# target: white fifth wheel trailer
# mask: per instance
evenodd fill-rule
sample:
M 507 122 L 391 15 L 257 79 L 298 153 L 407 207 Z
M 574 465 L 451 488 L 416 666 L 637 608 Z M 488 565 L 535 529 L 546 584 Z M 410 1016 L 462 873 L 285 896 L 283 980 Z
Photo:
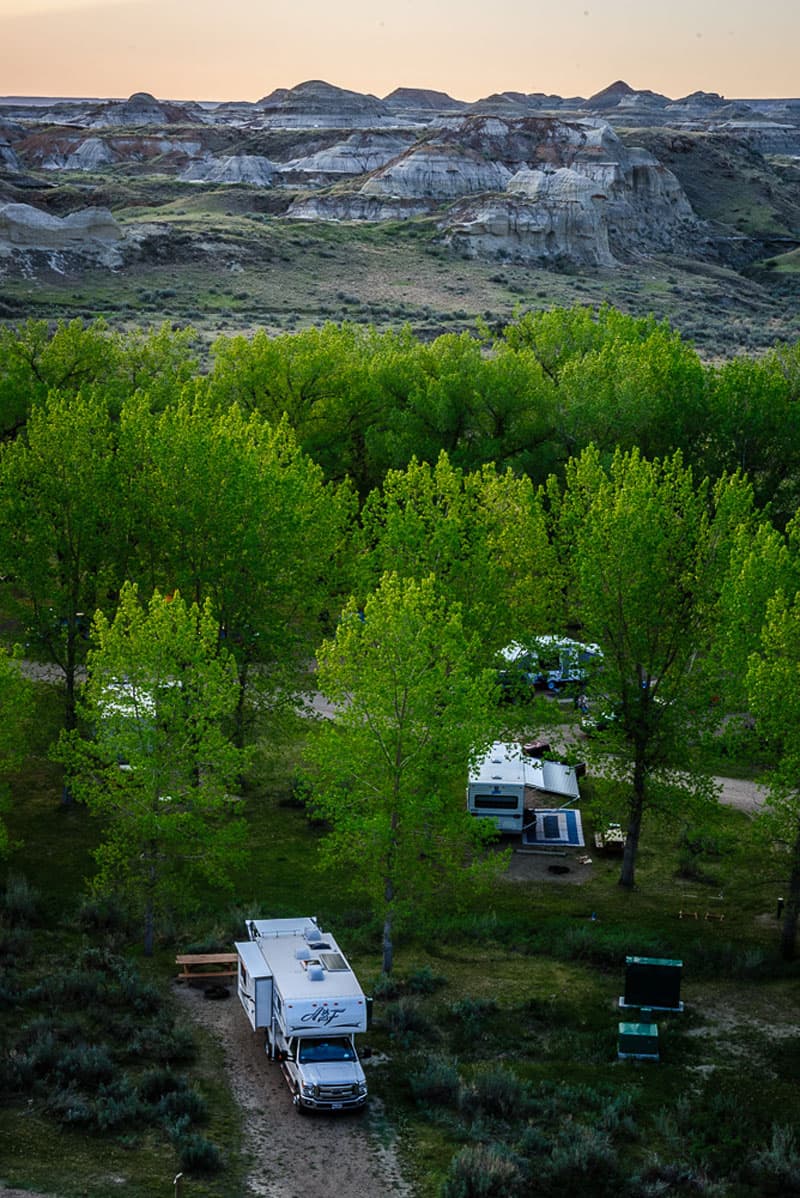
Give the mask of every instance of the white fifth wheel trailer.
M 253 1029 L 265 1029 L 265 1048 L 270 1060 L 278 1061 L 297 1108 L 336 1111 L 363 1108 L 367 1098 L 367 1084 L 356 1050 L 354 1036 L 367 1028 L 368 1002 L 351 968 L 331 933 L 323 932 L 313 917 L 289 919 L 251 920 L 246 923 L 250 940 L 235 944 L 238 957 L 238 995 Z
M 469 812 L 478 817 L 492 819 L 499 831 L 509 833 L 522 833 L 528 820 L 534 820 L 533 810 L 545 805 L 545 796 L 558 796 L 569 803 L 579 800 L 578 772 L 575 766 L 526 755 L 518 743 L 495 742 L 483 758 L 469 774 L 467 789 L 467 807 Z

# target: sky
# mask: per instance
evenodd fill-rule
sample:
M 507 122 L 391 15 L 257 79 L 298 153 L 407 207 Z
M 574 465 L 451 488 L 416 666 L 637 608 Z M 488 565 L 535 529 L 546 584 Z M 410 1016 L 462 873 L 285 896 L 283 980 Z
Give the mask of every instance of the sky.
M 731 98 L 800 96 L 800 0 L 549 0 L 353 0 L 105 0 L 0 0 L 0 95 L 126 97 L 136 91 L 149 91 L 161 99 L 257 100 L 274 89 L 316 79 L 382 97 L 398 86 L 435 88 L 467 101 L 505 90 L 588 96 L 618 79 L 677 98 L 696 90 L 715 91 Z

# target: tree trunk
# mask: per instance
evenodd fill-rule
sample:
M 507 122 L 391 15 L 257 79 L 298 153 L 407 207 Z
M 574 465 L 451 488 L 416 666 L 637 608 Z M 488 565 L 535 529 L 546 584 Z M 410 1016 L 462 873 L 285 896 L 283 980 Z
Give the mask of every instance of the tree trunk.
M 149 958 L 153 955 L 154 947 L 154 910 L 152 897 L 148 896 L 145 906 L 144 927 L 144 937 L 143 946 L 144 956 Z
M 65 720 L 65 728 L 67 732 L 73 731 L 77 725 L 75 686 L 76 664 L 76 630 L 74 617 L 69 617 L 67 632 L 66 657 L 64 668 L 66 691 Z M 73 795 L 65 779 L 62 789 L 62 805 L 69 806 L 73 803 Z
M 645 799 L 645 771 L 641 762 L 637 760 L 634 765 L 633 790 L 629 811 L 629 816 L 619 885 L 629 889 L 634 888 L 635 878 L 635 866 L 638 849 L 642 818 Z
M 154 862 L 155 852 L 155 845 L 151 842 L 146 852 L 150 859 L 150 863 L 147 870 L 145 886 L 144 933 L 143 951 L 145 956 L 149 958 L 153 955 L 154 945 L 155 911 L 156 867 Z
M 799 821 L 793 851 L 788 896 L 784 911 L 780 945 L 781 956 L 786 960 L 792 960 L 796 953 L 797 927 L 800 914 L 800 823 Z
M 385 883 L 385 893 L 386 907 L 383 930 L 383 953 L 382 972 L 387 975 L 391 974 L 393 966 L 393 946 L 392 935 L 393 913 L 392 907 L 393 889 L 391 878 L 387 877 Z
M 237 703 L 235 711 L 233 740 L 235 747 L 240 749 L 244 748 L 245 736 L 245 705 L 247 688 L 249 663 L 245 661 L 239 665 L 238 676 L 238 690 Z

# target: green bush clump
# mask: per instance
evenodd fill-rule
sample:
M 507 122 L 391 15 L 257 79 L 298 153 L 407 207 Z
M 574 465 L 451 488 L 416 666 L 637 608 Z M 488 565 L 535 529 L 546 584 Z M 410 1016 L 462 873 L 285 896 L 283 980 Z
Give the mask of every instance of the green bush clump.
M 179 1157 L 181 1170 L 197 1174 L 215 1174 L 224 1168 L 224 1160 L 218 1147 L 201 1134 L 188 1132 L 185 1125 L 176 1126 L 173 1138 Z
M 20 875 L 8 874 L 3 902 L 3 910 L 7 923 L 14 927 L 29 927 L 37 921 L 39 913 L 40 899 L 38 892 L 30 886 L 26 878 Z
M 620 1174 L 617 1156 L 607 1134 L 584 1124 L 576 1124 L 563 1133 L 558 1139 L 549 1159 L 544 1165 L 541 1186 L 542 1193 L 558 1198 L 565 1194 L 592 1194 L 594 1198 L 614 1198 L 624 1190 L 624 1181 Z
M 412 994 L 428 995 L 447 985 L 447 979 L 440 975 L 434 974 L 430 967 L 424 966 L 409 975 L 406 982 L 407 991 Z
M 158 1101 L 155 1108 L 158 1118 L 166 1123 L 186 1116 L 192 1123 L 204 1123 L 208 1117 L 208 1109 L 203 1095 L 185 1085 L 180 1088 L 164 1094 Z
M 518 1162 L 497 1145 L 476 1144 L 465 1147 L 451 1161 L 450 1168 L 440 1191 L 440 1198 L 513 1198 L 517 1195 L 530 1192 L 523 1173 Z
M 68 1086 L 74 1084 L 94 1088 L 101 1083 L 110 1081 L 114 1073 L 114 1067 L 108 1053 L 101 1047 L 81 1043 L 62 1049 L 55 1063 L 54 1072 L 63 1085 Z
M 413 1095 L 418 1103 L 456 1108 L 459 1104 L 460 1088 L 461 1083 L 456 1061 L 442 1057 L 433 1057 L 426 1060 L 422 1069 L 410 1076 L 410 1083 Z
M 388 1006 L 386 1013 L 386 1019 L 391 1037 L 400 1041 L 404 1048 L 410 1047 L 415 1039 L 430 1037 L 433 1032 L 433 1027 L 428 1017 L 413 999 L 401 998 Z
M 80 929 L 89 932 L 126 932 L 129 927 L 129 920 L 119 901 L 112 896 L 98 897 L 94 896 L 86 899 L 79 908 L 76 915 L 76 921 Z
M 481 1033 L 490 1017 L 496 1014 L 498 1007 L 496 1000 L 466 997 L 449 1005 L 449 1010 L 451 1017 L 460 1027 L 463 1033 L 470 1036 L 475 1036 Z
M 794 1198 L 800 1194 L 800 1153 L 794 1131 L 789 1127 L 781 1125 L 773 1125 L 769 1145 L 763 1147 L 752 1157 L 748 1171 L 754 1182 L 760 1186 L 760 1193 L 766 1195 L 778 1195 L 782 1198 Z
M 141 1101 L 147 1104 L 157 1103 L 164 1096 L 185 1088 L 187 1081 L 169 1069 L 158 1068 L 149 1071 L 142 1075 L 138 1082 L 138 1091 Z
M 462 1089 L 461 1098 L 461 1109 L 468 1117 L 473 1119 L 480 1116 L 508 1121 L 524 1118 L 528 1105 L 528 1087 L 513 1073 L 501 1067 L 490 1071 L 477 1074 L 470 1086 Z
M 187 1029 L 175 1025 L 170 1021 L 157 1024 L 152 1024 L 139 1027 L 133 1037 L 128 1047 L 128 1056 L 135 1058 L 139 1058 L 166 1063 L 191 1062 L 196 1058 L 196 1047 L 191 1034 Z

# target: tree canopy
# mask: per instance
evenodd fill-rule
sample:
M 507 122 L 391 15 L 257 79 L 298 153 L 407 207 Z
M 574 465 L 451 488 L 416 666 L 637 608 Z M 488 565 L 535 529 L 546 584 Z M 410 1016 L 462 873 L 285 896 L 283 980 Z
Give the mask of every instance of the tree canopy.
M 414 915 L 424 911 L 434 897 L 447 893 L 457 904 L 459 888 L 470 888 L 499 865 L 501 858 L 480 856 L 488 828 L 465 812 L 464 789 L 469 761 L 493 739 L 496 699 L 493 673 L 473 667 L 475 654 L 464 633 L 457 607 L 449 606 L 437 592 L 433 578 L 418 580 L 386 573 L 360 613 L 354 600 L 346 607 L 333 639 L 324 643 L 319 654 L 318 682 L 321 690 L 337 707 L 336 718 L 323 723 L 311 741 L 310 754 L 315 776 L 314 808 L 332 825 L 323 850 L 341 878 L 349 871 L 353 887 L 368 899 L 383 923 L 383 971 L 392 971 L 394 935 Z
M 133 583 L 124 585 L 113 621 L 98 611 L 92 630 L 97 645 L 88 654 L 89 675 L 80 706 L 87 734 L 63 733 L 57 755 L 65 766 L 73 791 L 102 822 L 101 843 L 95 854 L 98 866 L 95 887 L 100 892 L 122 893 L 143 915 L 145 953 L 152 953 L 157 921 L 168 907 L 190 901 L 199 883 L 228 888 L 232 866 L 243 859 L 247 831 L 231 789 L 246 760 L 228 736 L 238 693 L 235 664 L 219 641 L 219 629 L 207 603 L 188 605 L 177 592 L 169 598 L 156 591 L 144 606 Z

